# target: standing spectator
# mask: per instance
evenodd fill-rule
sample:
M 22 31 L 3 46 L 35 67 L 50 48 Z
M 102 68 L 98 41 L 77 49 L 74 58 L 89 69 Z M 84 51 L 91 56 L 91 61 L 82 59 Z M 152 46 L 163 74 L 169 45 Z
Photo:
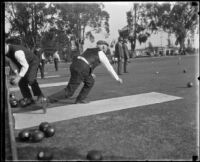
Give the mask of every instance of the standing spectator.
M 44 53 L 43 51 L 42 53 L 40 49 L 35 49 L 34 52 L 34 54 L 38 57 L 40 62 L 38 67 L 40 70 L 41 75 L 41 79 L 45 78 L 44 77 L 44 68 L 46 60 L 45 59 Z
M 60 58 L 57 50 L 53 55 L 53 58 L 55 66 L 55 70 L 58 71 L 58 63 L 60 60 Z
M 104 52 L 106 55 L 110 63 L 112 62 L 112 58 L 111 51 L 109 47 L 109 45 L 106 41 L 105 43 L 105 46 L 103 46 L 104 48 L 103 47 Z
M 123 46 L 122 48 L 123 39 L 124 38 L 120 37 L 119 36 L 118 41 L 115 46 L 115 57 L 117 57 L 118 61 L 117 59 L 118 63 L 118 70 L 117 68 L 118 75 L 122 75 L 122 59 L 124 55 L 123 52 Z
M 113 40 L 110 45 L 110 49 L 109 47 L 111 54 L 111 62 L 112 64 L 116 64 L 117 62 L 116 63 L 115 52 L 115 41 Z
M 127 44 L 127 40 L 124 40 L 123 43 L 122 47 L 123 46 L 124 53 L 123 51 L 124 55 L 124 73 L 128 73 L 127 70 L 127 64 L 129 60 L 129 52 Z
M 72 36 L 70 41 L 71 49 L 71 56 L 72 60 L 78 56 L 79 54 L 80 56 L 79 48 L 79 44 L 75 37 L 73 36 Z
M 41 57 L 41 61 L 39 67 L 41 73 L 41 77 L 43 80 L 44 76 L 44 69 L 46 61 L 46 59 L 44 53 L 45 52 L 42 52 Z

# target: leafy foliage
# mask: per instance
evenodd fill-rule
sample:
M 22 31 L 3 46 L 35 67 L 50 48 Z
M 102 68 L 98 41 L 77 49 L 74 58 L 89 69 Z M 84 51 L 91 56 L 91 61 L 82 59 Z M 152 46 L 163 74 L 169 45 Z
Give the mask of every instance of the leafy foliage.
M 186 37 L 189 32 L 194 33 L 194 31 L 198 22 L 197 20 L 198 16 L 198 5 L 192 5 L 192 3 L 188 2 L 177 2 L 173 4 L 171 3 L 161 3 L 163 4 L 155 3 L 135 3 L 134 6 L 134 11 L 131 15 L 131 11 L 127 12 L 127 23 L 129 27 L 129 38 L 130 42 L 134 42 L 135 44 L 135 40 L 138 39 L 140 43 L 142 43 L 146 42 L 148 36 L 146 35 L 145 37 L 145 30 L 150 29 L 152 32 L 161 29 L 165 31 L 170 33 L 174 33 L 177 39 L 176 40 L 176 45 L 180 44 L 180 49 L 184 48 L 184 44 L 185 40 Z M 138 35 L 137 37 L 133 35 Z
M 73 35 L 80 40 L 78 42 L 84 43 L 85 36 L 92 41 L 94 40 L 93 31 L 98 33 L 104 30 L 109 34 L 109 14 L 103 10 L 103 5 L 99 3 L 51 3 L 48 5 L 45 3 L 19 3 L 7 2 L 6 5 L 6 17 L 11 25 L 11 29 L 10 34 L 15 35 L 20 35 L 22 41 L 28 48 L 33 48 L 39 44 L 41 44 L 44 48 L 50 44 L 59 49 L 65 47 L 69 42 L 70 37 Z M 86 35 L 85 31 L 88 26 L 92 29 L 91 30 Z

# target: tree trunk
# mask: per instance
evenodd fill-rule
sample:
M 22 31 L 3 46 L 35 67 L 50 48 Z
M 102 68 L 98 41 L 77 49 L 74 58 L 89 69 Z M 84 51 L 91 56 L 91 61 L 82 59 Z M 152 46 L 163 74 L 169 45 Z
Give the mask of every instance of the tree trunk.
M 134 29 L 134 37 L 132 42 L 131 43 L 131 50 L 132 54 L 131 55 L 131 59 L 133 56 L 133 54 L 135 50 L 136 44 L 136 17 L 137 11 L 136 10 L 136 6 L 134 3 L 134 27 L 133 25 Z
M 180 49 L 179 50 L 181 55 L 185 55 L 185 38 L 184 38 L 180 40 Z

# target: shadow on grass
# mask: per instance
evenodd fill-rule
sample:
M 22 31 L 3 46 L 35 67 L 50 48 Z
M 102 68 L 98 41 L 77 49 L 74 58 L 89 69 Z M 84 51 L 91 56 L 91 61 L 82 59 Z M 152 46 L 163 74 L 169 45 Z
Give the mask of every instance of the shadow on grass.
M 184 89 L 192 88 L 190 87 L 185 86 L 182 86 L 178 87 L 175 88 L 179 88 L 186 88 Z
M 86 160 L 86 156 L 81 155 L 78 150 L 79 149 L 66 147 L 65 148 L 61 148 L 53 147 L 55 148 L 48 147 L 36 146 L 38 147 L 31 146 L 27 146 L 25 147 L 19 147 L 17 148 L 18 154 L 18 159 L 21 160 L 37 160 L 37 154 L 41 151 L 43 151 L 48 152 L 53 154 L 53 159 L 51 160 L 78 160 L 76 159 Z
M 43 114 L 43 108 L 41 106 L 35 105 L 31 105 L 33 106 L 29 106 L 24 108 L 17 108 L 13 109 L 13 113 L 30 113 L 30 111 L 41 110 L 41 112 L 37 112 L 37 113 L 35 111 L 35 115 L 36 114 Z

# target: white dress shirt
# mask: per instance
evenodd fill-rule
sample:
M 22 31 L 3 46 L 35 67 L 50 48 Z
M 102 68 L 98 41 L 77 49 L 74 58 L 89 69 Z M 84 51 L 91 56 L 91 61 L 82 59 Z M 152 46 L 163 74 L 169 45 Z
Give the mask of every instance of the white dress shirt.
M 53 59 L 58 59 L 59 62 L 60 60 L 60 58 L 57 50 L 53 55 Z
M 109 61 L 107 57 L 103 51 L 99 51 L 98 53 L 100 61 L 103 65 L 114 78 L 118 81 L 119 79 L 119 77 L 116 73 Z
M 19 62 L 22 67 L 21 67 L 20 71 L 18 69 L 17 65 L 11 60 L 10 61 L 10 65 L 13 71 L 17 74 L 18 72 L 19 71 L 19 75 L 19 76 L 24 77 L 27 71 L 28 71 L 29 65 L 25 57 L 25 55 L 23 51 L 21 50 L 15 52 L 15 57 L 18 62 Z

